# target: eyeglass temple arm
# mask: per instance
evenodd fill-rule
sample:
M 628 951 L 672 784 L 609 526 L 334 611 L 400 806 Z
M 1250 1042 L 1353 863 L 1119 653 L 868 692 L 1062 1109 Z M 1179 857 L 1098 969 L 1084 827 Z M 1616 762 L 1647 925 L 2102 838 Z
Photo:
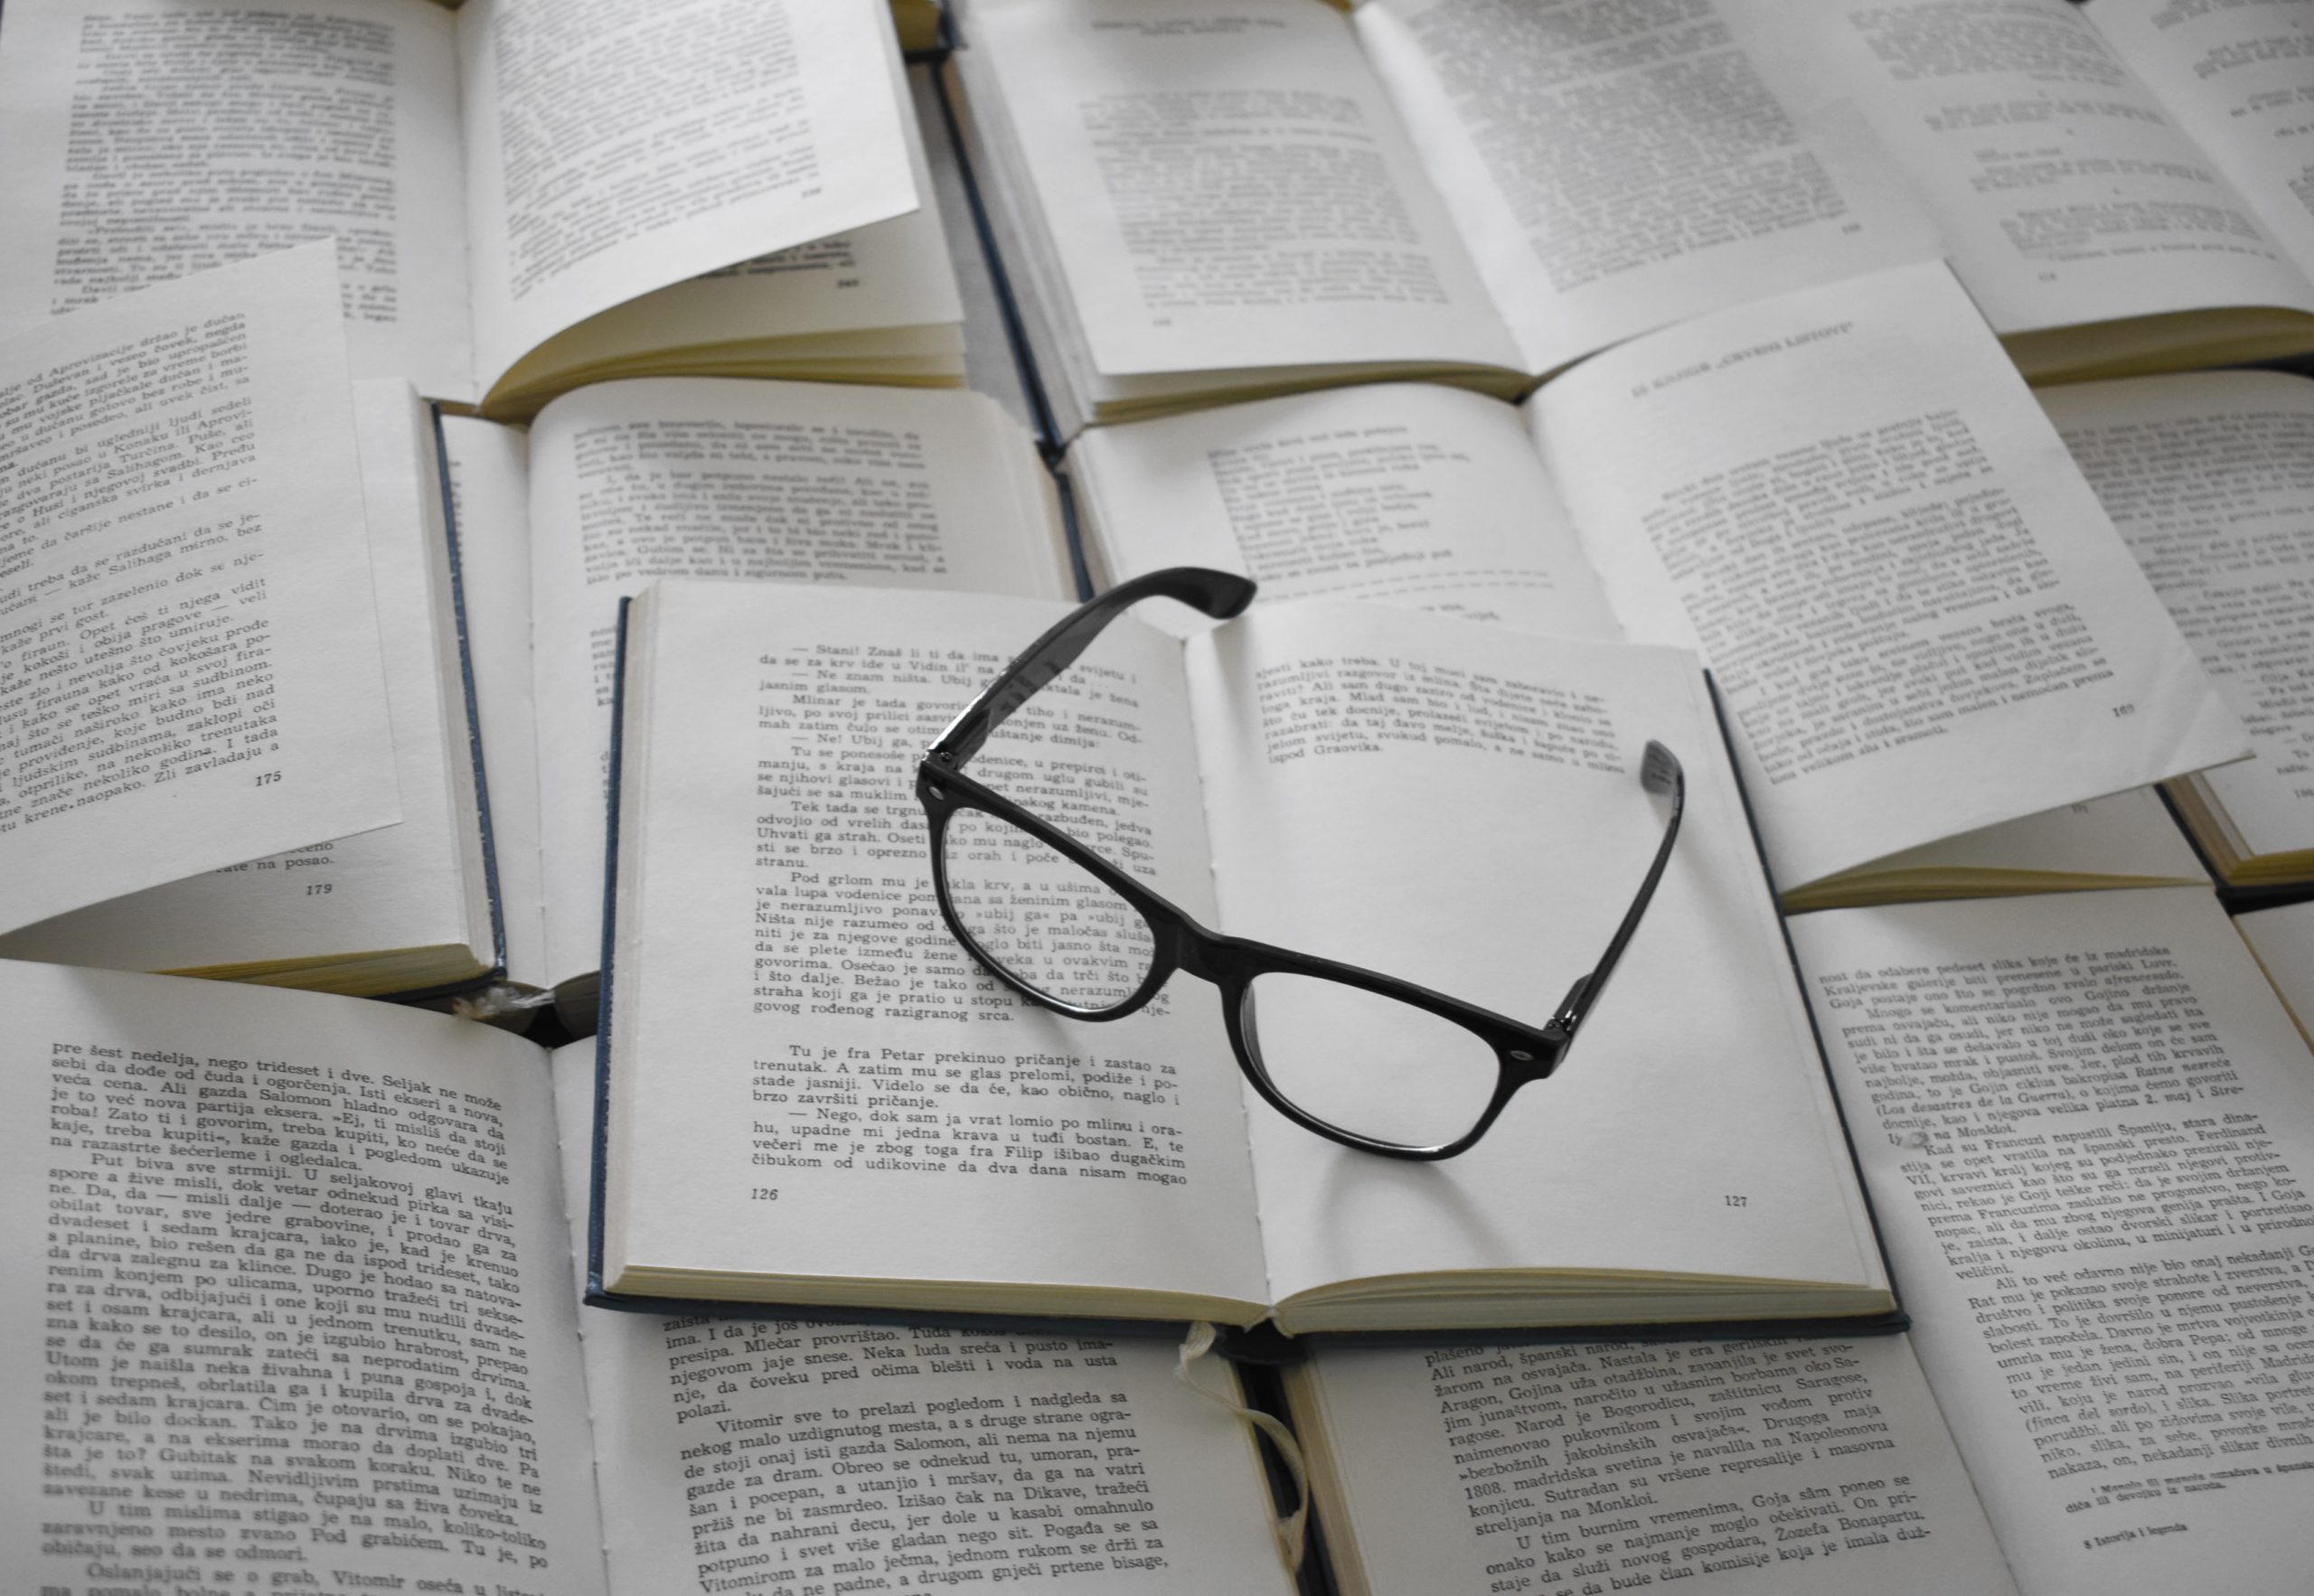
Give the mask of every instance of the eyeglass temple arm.
M 1569 1042 L 1602 991 L 1645 913 L 1670 857 L 1683 815 L 1685 793 L 1684 771 L 1678 758 L 1661 743 L 1651 740 L 1646 746 L 1641 771 L 1641 784 L 1651 793 L 1670 794 L 1671 803 L 1667 826 L 1652 862 L 1634 898 L 1595 968 L 1573 984 L 1554 1016 L 1550 1026 Z
M 1029 646 L 956 718 L 927 753 L 952 768 L 959 768 L 978 752 L 991 734 L 1024 702 L 1074 662 L 1116 615 L 1144 598 L 1169 596 L 1218 620 L 1240 615 L 1255 596 L 1256 584 L 1247 577 L 1210 568 L 1182 567 L 1156 571 L 1124 583 L 1082 605 Z

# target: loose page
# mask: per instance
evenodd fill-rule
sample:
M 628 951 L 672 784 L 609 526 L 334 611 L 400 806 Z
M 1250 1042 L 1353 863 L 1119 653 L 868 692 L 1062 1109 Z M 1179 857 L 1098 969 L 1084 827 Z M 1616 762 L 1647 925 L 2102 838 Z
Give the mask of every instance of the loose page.
M 1191 986 L 1114 1024 L 1072 1022 L 1018 999 L 979 971 L 945 927 L 933 897 L 927 824 L 912 791 L 919 754 L 1012 656 L 1066 611 L 1057 605 L 992 596 L 671 581 L 648 594 L 651 648 L 631 633 L 608 1066 L 612 1099 L 603 1273 L 617 1291 L 624 1263 L 651 1267 L 685 1294 L 732 1294 L 731 1275 L 769 1276 L 779 1300 L 953 1309 L 943 1282 L 1013 1282 L 1008 1307 L 1119 1316 L 1258 1318 L 1265 1296 L 1237 1076 L 1211 998 Z M 1176 643 L 1128 618 L 998 731 L 970 772 L 1121 861 L 1208 924 L 1211 882 Z M 1114 1292 L 1088 1306 L 1083 1287 Z
M 2314 273 L 2314 123 L 2307 114 L 2313 105 L 2314 13 L 2294 0 L 2237 0 L 2236 4 L 2204 5 L 2159 5 L 2151 0 L 2098 0 L 2086 10 L 2091 21 L 2232 182 L 2279 245 L 2304 272 Z
M 11 883 L 0 925 L 6 930 L 167 880 L 389 824 L 400 817 L 331 251 L 317 245 L 225 268 L 39 324 L 0 347 L 0 874 Z
M 58 0 L 10 7 L 0 33 L 0 147 L 9 152 L 0 210 L 0 330 L 213 267 L 318 239 L 335 239 L 350 360 L 357 376 L 407 379 L 428 396 L 475 399 L 466 272 L 466 216 L 454 19 L 439 6 L 406 0 L 293 0 L 255 8 L 221 0 Z
M 2301 1583 L 2308 1450 L 2314 1442 L 2314 1379 L 2303 1347 L 2313 1328 L 2314 1059 L 2206 888 L 2171 889 L 1830 912 L 1792 925 L 1892 1261 L 1915 1317 L 1914 1344 L 2022 1588 L 2153 1595 L 2200 1588 L 2286 1591 Z
M 1290 1584 L 1267 1526 L 1268 1495 L 1248 1429 L 1175 1374 L 1171 1339 L 966 1334 L 944 1327 L 586 1314 L 583 1344 L 596 1421 L 610 1578 L 618 1591 L 714 1589 L 721 1579 L 785 1596 L 813 1582 L 912 1579 L 924 1587 L 1034 1580 L 1060 1593 L 1195 1591 L 1283 1596 Z M 555 1107 L 565 1149 L 564 1190 L 582 1253 L 594 1103 L 593 1045 L 574 1043 L 555 1056 Z M 1199 1386 L 1228 1386 L 1223 1369 L 1199 1370 Z
M 2025 388 L 1948 272 L 1912 268 L 1722 313 L 1611 351 L 1546 389 L 1529 408 L 1540 446 L 1625 625 L 1635 637 L 1698 645 L 1716 673 L 1777 886 L 1789 889 L 1895 850 L 2239 757 L 2245 742 Z
M 1065 280 L 1066 296 L 1095 367 L 1102 376 L 1410 361 L 1514 365 L 1515 351 L 1344 21 L 1303 0 L 1239 0 L 1187 14 L 1168 0 L 983 0 L 973 8 L 971 50 L 990 66 Z
M 2314 286 L 2260 224 L 2255 213 L 2074 5 L 2056 0 L 1987 6 L 1977 0 L 1842 0 L 1834 6 L 1775 6 L 1798 50 L 1816 46 L 1821 63 L 1857 99 L 1878 136 L 1933 212 L 1955 269 L 1995 329 L 2002 334 L 2219 306 L 2279 306 L 2314 312 Z
M 1679 651 L 1565 642 L 1377 606 L 1304 604 L 1262 610 L 1189 644 L 1223 931 L 1384 972 L 1540 1026 L 1572 982 L 1594 966 L 1652 859 L 1665 820 L 1636 774 L 1646 740 L 1665 741 L 1687 768 L 1687 816 L 1668 869 L 1622 965 L 1556 1075 L 1524 1089 L 1476 1148 L 1438 1164 L 1381 1159 L 1314 1136 L 1248 1094 L 1246 1110 L 1275 1297 L 1378 1277 L 1549 1268 L 1602 1276 L 1600 1318 L 1650 1318 L 1645 1303 L 1613 1289 L 1626 1271 L 1862 1283 L 1879 1277 L 1823 1081 L 1696 662 Z M 1501 1322 L 1536 1323 L 1532 1300 Z
M 1242 572 L 1260 583 L 1259 602 L 1330 596 L 1396 603 L 1572 636 L 1616 639 L 1621 634 L 1557 493 L 1512 408 L 1498 401 L 1437 385 L 1389 384 L 1322 391 L 1089 430 L 1069 454 L 1083 520 L 1114 581 L 1182 563 Z M 1178 609 L 1183 622 L 1203 625 L 1203 618 Z
M 1724 0 L 1697 5 L 1601 7 L 1584 0 L 1377 0 L 1356 12 L 1358 33 L 1532 371 L 1547 372 L 1635 333 L 1735 303 L 1940 255 L 1935 231 L 1877 154 L 1854 109 L 1830 98 L 1824 79 L 1787 50 L 1757 48 L 1755 35 L 1781 42 L 1759 14 L 1803 8 Z
M 1026 438 L 980 395 L 728 380 L 654 380 L 594 387 L 566 397 L 542 412 L 532 436 L 532 646 L 547 894 L 547 969 L 554 982 L 596 969 L 600 958 L 599 876 L 617 601 L 660 577 L 675 575 L 997 591 L 1060 598 L 1068 590 L 1053 539 L 1049 483 Z
M 370 531 L 371 573 L 379 607 L 402 817 L 398 824 L 194 876 L 59 917 L 0 939 L 0 955 L 134 971 L 290 962 L 468 942 L 487 961 L 490 906 L 484 893 L 466 719 L 451 627 L 439 481 L 434 469 L 431 420 L 404 382 L 355 384 L 355 415 Z
M 2076 461 L 2225 699 L 2248 727 L 2257 756 L 2202 775 L 2247 856 L 2314 850 L 2314 685 L 2303 665 L 2314 647 L 2314 381 L 2281 373 L 2232 372 L 2171 376 L 2051 389 L 2038 396 Z
M 218 1573 L 264 1573 L 267 1588 L 492 1590 L 505 1596 L 579 1596 L 606 1590 L 543 1055 L 530 1044 L 483 1027 L 372 1002 L 11 962 L 0 967 L 9 1025 L 0 1056 L 16 1112 L 0 1117 L 0 1188 L 11 1215 L 0 1336 L 16 1353 L 0 1376 L 0 1523 L 17 1589 L 215 1588 Z
M 890 61 L 895 51 L 887 6 L 872 0 L 698 0 L 636 8 L 611 0 L 482 0 L 461 8 L 457 21 L 467 128 L 469 236 L 478 376 L 486 390 L 546 338 L 611 306 L 701 273 L 895 216 L 917 205 Z
M 1306 1448 L 1318 1455 L 1321 1511 L 1345 1596 L 1434 1589 L 1510 1591 L 1645 1587 L 1693 1577 L 1698 1596 L 2014 1596 L 2016 1589 L 1908 1343 L 1893 1338 L 1859 1340 L 1764 1340 L 1350 1350 L 1322 1348 L 1288 1376 L 1293 1414 Z

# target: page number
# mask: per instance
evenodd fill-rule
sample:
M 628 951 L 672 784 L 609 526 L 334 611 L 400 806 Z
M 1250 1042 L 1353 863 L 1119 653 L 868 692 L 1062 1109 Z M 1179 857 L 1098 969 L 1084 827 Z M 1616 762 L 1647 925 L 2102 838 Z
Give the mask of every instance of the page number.
M 779 1188 L 753 1188 L 750 1191 L 750 1201 L 777 1201 L 781 1194 Z
M 1722 1200 L 1726 1207 L 1740 1208 L 1748 1206 L 1748 1195 L 1725 1195 Z
M 254 775 L 254 785 L 260 786 L 280 783 L 283 779 L 283 773 L 277 770 L 258 773 Z

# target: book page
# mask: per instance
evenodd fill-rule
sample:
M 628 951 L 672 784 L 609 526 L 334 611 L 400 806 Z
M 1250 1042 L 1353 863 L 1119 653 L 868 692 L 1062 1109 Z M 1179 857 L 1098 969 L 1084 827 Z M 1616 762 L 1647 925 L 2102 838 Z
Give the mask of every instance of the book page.
M 400 817 L 362 498 L 330 250 L 314 245 L 173 282 L 37 325 L 0 344 L 0 869 L 10 884 L 0 928 L 13 928 L 167 880 L 390 824 Z
M 2300 1572 L 2314 1383 L 2303 1347 L 2314 1329 L 2314 1060 L 2207 889 L 2173 888 L 1830 912 L 1791 925 L 1895 1270 L 1914 1314 L 1914 1343 L 2022 1588 L 2152 1595 L 2208 1586 L 2215 1570 L 2235 1590 L 2290 1590 Z
M 528 433 L 471 418 L 442 417 L 439 423 L 454 540 L 464 593 L 466 626 L 487 784 L 509 977 L 545 986 L 543 871 L 540 848 L 540 799 L 530 609 Z
M 2314 1043 L 2314 905 L 2303 903 L 2240 915 L 2234 922 L 2312 1047 Z
M 1292 1411 L 1306 1449 L 1320 1454 L 1321 1512 L 1345 1596 L 1447 1587 L 1507 1592 L 1636 1589 L 1693 1578 L 1698 1596 L 2013 1596 L 2015 1588 L 1910 1347 L 1901 1337 L 1853 1340 L 1755 1340 L 1352 1350 L 1323 1347 L 1287 1376 Z
M 194 876 L 44 922 L 0 939 L 0 956 L 134 970 L 174 969 L 315 958 L 469 942 L 488 959 L 489 909 L 479 871 L 477 822 L 470 779 L 460 784 L 453 761 L 470 760 L 462 684 L 445 670 L 455 668 L 439 483 L 434 465 L 431 420 L 404 382 L 356 383 L 354 410 L 370 534 L 370 575 L 377 599 L 402 817 L 398 824 Z
M 2098 0 L 2086 10 L 2091 21 L 2235 186 L 2280 247 L 2303 270 L 2314 275 L 2314 123 L 2307 114 L 2314 100 L 2309 62 L 2314 61 L 2314 14 L 2293 0 L 2241 0 L 2230 5 L 2157 5 L 2149 0 Z
M 1942 254 L 1933 229 L 1877 155 L 1857 114 L 1788 50 L 1756 48 L 1754 14 L 1795 7 L 1722 0 L 1672 5 L 1599 6 L 1589 0 L 1378 0 L 1357 11 L 1358 33 L 1519 345 L 1527 370 L 1544 373 L 1638 333 L 1728 305 Z
M 1344 20 L 1302 0 L 1236 0 L 1187 13 L 1169 0 L 983 0 L 972 8 L 971 52 L 992 69 L 1094 366 L 1103 375 L 1413 361 L 1515 366 L 1515 350 Z
M 870 1591 L 1035 1580 L 1056 1592 L 1200 1591 L 1284 1593 L 1291 1586 L 1266 1525 L 1268 1492 L 1246 1427 L 1175 1377 L 1171 1339 L 964 1333 L 947 1327 L 593 1313 L 585 1316 L 584 1351 L 597 1426 L 610 1580 L 618 1591 L 673 1591 L 734 1579 L 768 1596 L 790 1596 L 832 1580 Z M 565 1149 L 564 1190 L 582 1251 L 594 1106 L 592 1044 L 573 1044 L 554 1056 L 556 1113 Z M 1221 1369 L 1202 1368 L 1199 1380 L 1218 1389 L 1231 1384 Z
M 1096 1288 L 1116 1294 L 1068 1311 L 1181 1318 L 1137 1307 L 1133 1293 L 1188 1295 L 1198 1317 L 1256 1318 L 1265 1295 L 1237 1075 L 1211 999 L 1190 985 L 1115 1023 L 1074 1022 L 1016 997 L 982 972 L 947 930 L 933 897 L 927 826 L 913 789 L 920 753 L 1011 658 L 1067 611 L 1050 603 L 980 595 L 671 581 L 648 593 L 649 632 L 631 631 L 608 1066 L 612 1104 L 603 1273 L 615 1291 L 623 1263 L 683 1270 L 702 1291 L 730 1293 L 723 1276 L 769 1275 L 775 1300 L 809 1301 L 812 1279 L 853 1282 L 825 1300 L 923 1308 L 926 1282 L 1019 1282 L 1027 1312 L 1061 1310 L 1037 1289 Z M 1211 881 L 1176 643 L 1127 617 L 1002 727 L 967 772 L 1072 831 L 1209 923 Z
M 2074 458 L 2221 694 L 2251 732 L 2255 757 L 2204 775 L 2250 854 L 2314 849 L 2314 684 L 2302 667 L 2314 645 L 2314 381 L 2279 373 L 2233 372 L 2182 375 L 2050 389 L 2038 395 Z
M 1611 351 L 1544 390 L 1530 408 L 1534 428 L 1618 612 L 1634 637 L 1700 644 L 1733 722 L 1738 755 L 1777 885 L 1787 889 L 1899 850 L 2238 757 L 2245 742 L 2026 389 L 1949 272 L 1912 268 L 1722 313 Z
M 0 1523 L 19 1588 L 64 1591 L 236 1589 L 416 1589 L 574 1596 L 606 1591 L 544 1057 L 533 1046 L 484 1027 L 371 1002 L 14 962 L 0 967 L 9 1024 L 0 1057 L 19 1111 L 0 1118 L 0 1189 L 16 1219 L 1 1251 L 11 1288 L 0 1300 L 0 1333 L 17 1352 L 0 1376 Z
M 9 154 L 0 193 L 0 329 L 11 329 L 132 290 L 310 240 L 334 238 L 349 356 L 356 376 L 407 379 L 430 397 L 475 400 L 455 21 L 439 6 L 406 0 L 295 0 L 255 8 L 221 0 L 60 0 L 11 7 L 0 33 L 0 144 Z
M 469 230 L 478 373 L 486 390 L 546 338 L 626 300 L 718 268 L 888 219 L 917 206 L 897 91 L 889 8 L 874 0 L 692 0 L 636 8 L 611 0 L 478 0 L 461 8 L 457 22 L 467 122 Z
M 1191 642 L 1189 654 L 1223 932 L 1373 969 L 1538 1026 L 1598 960 L 1651 861 L 1664 826 L 1663 806 L 1637 780 L 1644 743 L 1660 738 L 1685 764 L 1686 818 L 1664 878 L 1621 965 L 1556 1075 L 1526 1087 L 1474 1149 L 1436 1164 L 1381 1158 L 1317 1137 L 1248 1094 L 1246 1112 L 1276 1298 L 1342 1281 L 1453 1270 L 1554 1270 L 1759 1275 L 1781 1281 L 1869 1281 L 1878 1274 L 1769 900 L 1696 662 L 1679 651 L 1561 641 L 1376 606 L 1305 604 L 1265 609 Z
M 1080 489 L 1079 509 L 1113 580 L 1183 563 L 1241 572 L 1260 583 L 1260 602 L 1323 596 L 1390 602 L 1574 636 L 1613 638 L 1620 633 L 1557 495 L 1511 407 L 1463 390 L 1433 385 L 1393 384 L 1334 390 L 1091 430 L 1075 443 L 1068 460 Z M 1176 609 L 1181 620 L 1202 626 L 1204 618 Z
M 1855 99 L 1935 219 L 1953 268 L 1997 332 L 2009 333 L 2218 306 L 2268 305 L 2314 310 L 2314 286 L 2262 226 L 2254 212 L 2082 14 L 2065 0 L 2027 0 L 1991 6 L 1973 0 L 1844 0 L 1833 6 L 1775 6 L 1797 50 L 1810 50 Z
M 595 969 L 599 962 L 603 812 L 617 604 L 659 577 L 681 575 L 803 582 L 987 590 L 1059 598 L 1071 590 L 1056 552 L 1048 480 L 1028 441 L 987 399 L 969 394 L 730 380 L 658 380 L 597 386 L 568 396 L 543 411 L 532 433 L 531 609 L 542 846 L 547 862 L 547 971 L 554 982 Z
M 964 320 L 964 310 L 927 163 L 922 113 L 907 89 L 899 59 L 888 61 L 901 116 L 912 183 L 924 202 L 917 209 L 880 222 L 720 268 L 613 307 L 544 341 L 508 374 L 507 388 L 522 389 L 531 376 L 542 385 L 567 389 L 574 367 L 613 377 L 646 364 L 659 371 L 772 360 L 777 343 L 881 329 L 954 327 Z

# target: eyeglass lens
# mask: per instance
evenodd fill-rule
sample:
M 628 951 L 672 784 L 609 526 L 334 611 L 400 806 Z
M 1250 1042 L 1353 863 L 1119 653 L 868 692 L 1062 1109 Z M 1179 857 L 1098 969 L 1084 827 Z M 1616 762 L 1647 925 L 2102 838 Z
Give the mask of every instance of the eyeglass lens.
M 1406 1003 L 1332 980 L 1273 972 L 1254 978 L 1239 1016 L 1250 1047 L 1277 1094 L 1310 1117 L 1350 1134 L 1392 1146 L 1428 1149 L 1457 1141 L 1478 1124 L 1495 1092 L 1500 1074 L 1493 1046 L 1463 1026 Z
M 959 921 L 983 953 L 1020 981 L 1064 1006 L 1092 1011 L 1115 1007 L 1140 990 L 1154 962 L 1155 937 L 1141 914 L 1096 878 L 1030 834 L 978 809 L 961 809 L 951 814 L 941 838 L 950 902 Z

